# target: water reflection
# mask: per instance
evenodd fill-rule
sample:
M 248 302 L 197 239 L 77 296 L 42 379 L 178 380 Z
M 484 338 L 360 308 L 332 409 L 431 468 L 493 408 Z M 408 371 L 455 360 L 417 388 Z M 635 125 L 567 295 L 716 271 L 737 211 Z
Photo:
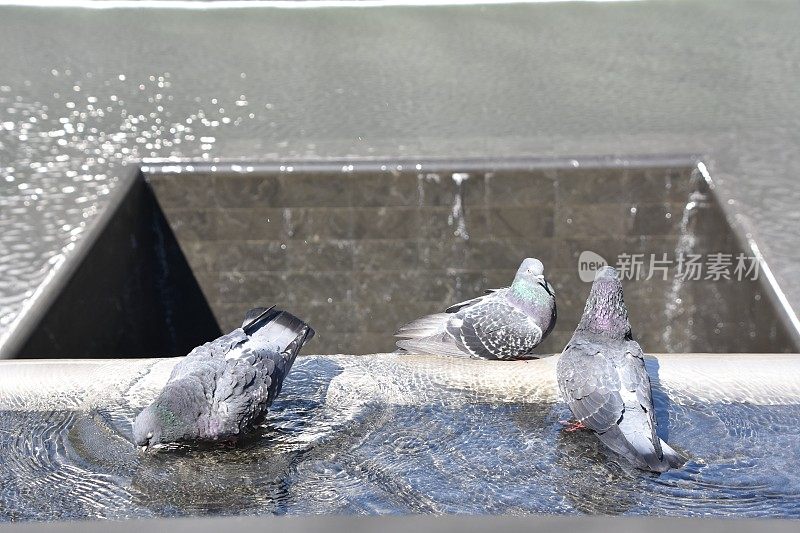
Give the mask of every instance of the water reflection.
M 583 513 L 592 514 L 620 515 L 624 514 L 639 504 L 641 495 L 635 488 L 640 477 L 649 475 L 637 471 L 622 463 L 602 446 L 597 438 L 587 431 L 579 431 L 573 432 L 559 431 L 555 437 L 557 450 L 556 461 L 556 484 L 571 507 Z

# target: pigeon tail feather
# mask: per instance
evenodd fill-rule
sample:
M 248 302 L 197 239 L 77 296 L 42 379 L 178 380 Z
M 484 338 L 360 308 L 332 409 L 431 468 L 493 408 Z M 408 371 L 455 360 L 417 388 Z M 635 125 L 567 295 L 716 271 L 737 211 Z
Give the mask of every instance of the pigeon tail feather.
M 444 333 L 446 330 L 448 320 L 453 316 L 446 313 L 438 313 L 421 317 L 399 328 L 395 334 L 396 337 L 408 339 L 422 339 Z
M 241 327 L 247 335 L 250 335 L 259 328 L 263 322 L 272 318 L 278 311 L 272 312 L 276 309 L 274 305 L 268 308 L 262 307 L 257 307 L 250 310 L 246 313 Z
M 469 355 L 465 353 L 455 344 L 447 331 L 448 322 L 454 315 L 446 313 L 438 313 L 421 317 L 403 326 L 394 335 L 400 338 L 395 344 L 407 353 L 422 355 L 436 355 L 465 357 Z
M 439 336 L 420 339 L 402 339 L 397 341 L 396 345 L 407 353 L 419 355 L 453 356 L 456 357 L 469 357 L 469 355 L 460 350 L 458 347 L 451 342 L 447 342 Z
M 655 472 L 666 472 L 670 467 L 669 462 L 663 457 L 659 457 L 652 443 L 646 435 L 642 433 L 624 434 L 618 426 L 613 425 L 610 429 L 598 436 L 602 443 L 640 469 Z
M 251 323 L 246 331 L 251 337 L 262 339 L 271 344 L 276 345 L 279 352 L 291 354 L 292 360 L 297 354 L 302 346 L 315 335 L 315 331 L 306 323 L 290 313 L 273 307 L 267 312 L 258 313 L 257 308 L 248 312 L 248 314 L 265 315 L 256 322 Z
M 686 462 L 687 458 L 680 453 L 674 449 L 668 444 L 665 441 L 661 440 L 661 446 L 663 454 L 664 460 L 666 460 L 671 468 L 679 468 L 683 466 Z

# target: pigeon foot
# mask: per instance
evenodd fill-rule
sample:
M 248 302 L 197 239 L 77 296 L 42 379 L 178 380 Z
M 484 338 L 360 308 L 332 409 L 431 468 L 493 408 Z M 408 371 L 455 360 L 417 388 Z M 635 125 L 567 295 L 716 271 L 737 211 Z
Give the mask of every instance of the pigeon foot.
M 569 432 L 573 432 L 585 429 L 588 429 L 583 423 L 579 421 L 562 420 L 558 422 L 564 426 L 563 431 Z

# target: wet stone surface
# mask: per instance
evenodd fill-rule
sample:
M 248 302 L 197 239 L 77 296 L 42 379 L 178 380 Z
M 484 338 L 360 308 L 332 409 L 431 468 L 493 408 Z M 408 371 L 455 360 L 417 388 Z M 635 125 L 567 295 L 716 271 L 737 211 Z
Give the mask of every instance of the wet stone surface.
M 441 171 L 300 171 L 235 173 L 150 170 L 146 177 L 218 323 L 224 331 L 237 326 L 244 310 L 267 301 L 284 306 L 316 326 L 317 334 L 310 349 L 320 353 L 368 353 L 393 349 L 392 333 L 405 322 L 510 283 L 522 258 L 540 258 L 557 293 L 559 319 L 551 336 L 538 349 L 539 354 L 560 351 L 580 318 L 589 286 L 578 277 L 581 254 L 591 250 L 616 266 L 625 255 L 639 257 L 640 267 L 622 273 L 634 329 L 645 348 L 655 352 L 773 352 L 793 350 L 759 283 L 749 280 L 715 280 L 702 277 L 681 283 L 678 254 L 729 254 L 731 258 L 743 253 L 714 198 L 706 190 L 701 172 L 688 166 L 680 167 L 546 168 L 521 170 Z M 668 271 L 651 273 L 651 259 L 668 259 Z M 701 189 L 704 203 L 691 203 L 692 194 Z

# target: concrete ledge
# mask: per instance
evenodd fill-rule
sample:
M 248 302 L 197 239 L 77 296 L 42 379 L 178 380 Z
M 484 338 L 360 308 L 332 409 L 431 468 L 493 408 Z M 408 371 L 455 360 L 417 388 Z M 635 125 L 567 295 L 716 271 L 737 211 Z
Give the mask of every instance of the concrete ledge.
M 556 356 L 530 361 L 499 362 L 394 354 L 376 354 L 363 356 L 341 355 L 325 356 L 307 355 L 298 359 L 293 372 L 313 371 L 317 362 L 333 362 L 343 370 L 331 380 L 326 399 L 338 405 L 356 405 L 371 401 L 398 404 L 425 401 L 420 390 L 461 390 L 469 397 L 487 401 L 529 403 L 554 403 L 560 401 L 555 375 Z M 130 360 L 0 361 L 0 409 L 19 410 L 77 409 L 114 403 L 123 395 L 134 405 L 146 405 L 166 381 L 178 358 Z M 648 357 L 647 366 L 655 389 L 677 404 L 700 401 L 711 402 L 746 402 L 757 405 L 794 405 L 800 403 L 800 356 L 781 354 L 665 354 Z M 290 387 L 292 377 L 290 373 L 286 387 Z

